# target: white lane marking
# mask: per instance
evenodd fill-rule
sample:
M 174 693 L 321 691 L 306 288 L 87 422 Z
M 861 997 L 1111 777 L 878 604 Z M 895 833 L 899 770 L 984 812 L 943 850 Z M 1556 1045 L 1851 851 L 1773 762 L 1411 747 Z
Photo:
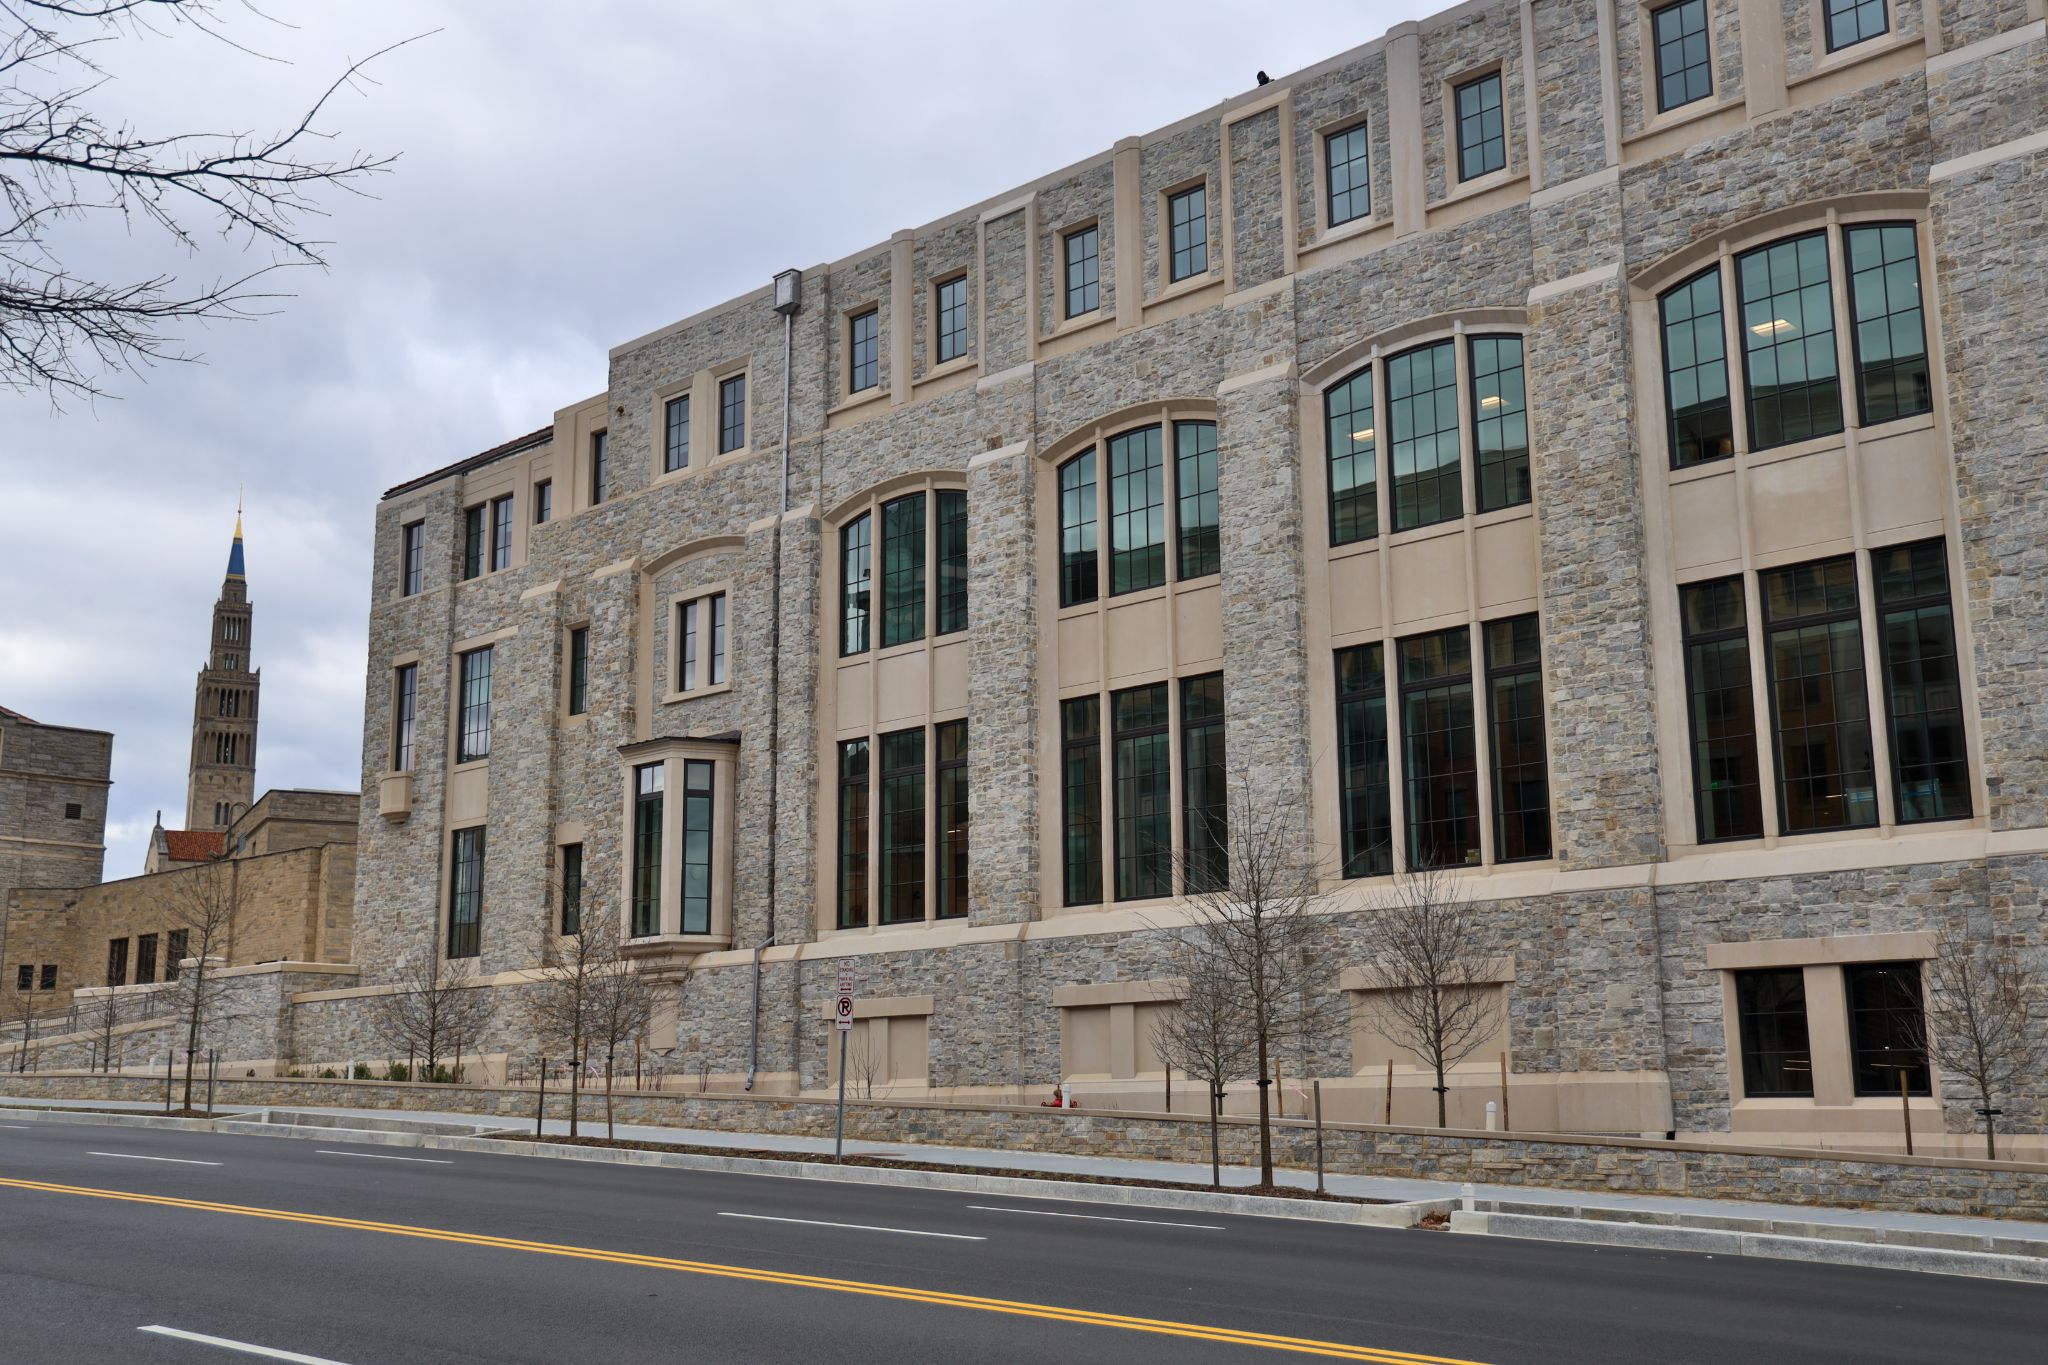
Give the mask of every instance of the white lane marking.
M 316 1149 L 316 1154 L 330 1155 L 434 1164 L 453 1164 L 451 1160 L 440 1159 L 418 1158 L 390 1155 L 321 1149 Z
M 720 1212 L 717 1216 L 763 1221 L 921 1236 L 957 1240 L 986 1241 L 986 1237 L 938 1232 L 781 1217 L 732 1212 Z
M 335 1360 L 191 1332 L 160 1325 L 139 1326 L 139 1332 L 207 1345 L 242 1354 L 304 1365 L 345 1365 Z
M 966 1207 L 973 1210 L 1098 1221 L 1102 1221 L 1207 1230 L 1227 1230 L 1225 1225 L 1210 1225 L 1170 1221 L 1097 1215 L 1088 1215 L 1018 1208 L 970 1205 Z
M 27 1130 L 31 1128 L 31 1125 L 0 1124 L 0 1128 L 19 1130 Z
M 146 1160 L 176 1164 L 189 1164 L 218 1167 L 224 1163 L 215 1161 L 169 1158 L 153 1156 L 95 1151 L 88 1151 L 88 1155 L 126 1159 Z

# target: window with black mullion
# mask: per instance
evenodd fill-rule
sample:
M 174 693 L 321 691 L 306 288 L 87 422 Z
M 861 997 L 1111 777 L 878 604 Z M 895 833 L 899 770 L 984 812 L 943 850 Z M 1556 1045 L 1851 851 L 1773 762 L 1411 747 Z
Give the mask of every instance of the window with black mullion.
M 1878 819 L 1872 742 L 1854 562 L 1846 556 L 1767 572 L 1759 576 L 1764 605 L 1779 788 L 1781 833 L 1871 827 Z
M 1111 694 L 1115 760 L 1114 774 L 1116 898 L 1122 900 L 1159 898 L 1173 894 L 1172 853 L 1171 745 L 1168 684 L 1158 683 Z
M 1551 853 L 1545 725 L 1538 617 L 1529 615 L 1484 624 L 1486 642 L 1496 859 L 1502 862 L 1547 858 Z
M 1383 645 L 1370 644 L 1337 650 L 1335 666 L 1338 715 L 1343 871 L 1347 879 L 1392 873 L 1390 781 Z
M 1480 862 L 1479 804 L 1469 630 L 1458 628 L 1399 641 L 1406 816 L 1409 868 L 1465 866 Z
M 1878 593 L 1885 676 L 1885 694 L 1898 822 L 1969 818 L 1973 808 L 1954 622 L 1948 583 L 1945 542 L 1937 539 L 1872 551 L 1872 570 Z
M 882 735 L 879 740 L 881 801 L 880 854 L 881 859 L 880 920 L 885 924 L 921 921 L 924 917 L 925 851 L 925 730 L 919 728 Z
M 1758 837 L 1763 831 L 1761 792 L 1749 642 L 1742 579 L 1732 577 L 1680 587 L 1686 655 L 1687 707 L 1699 842 Z
M 934 827 L 937 881 L 934 917 L 941 919 L 963 917 L 968 913 L 969 785 L 968 756 L 968 722 L 964 719 L 940 723 L 934 727 L 935 768 Z

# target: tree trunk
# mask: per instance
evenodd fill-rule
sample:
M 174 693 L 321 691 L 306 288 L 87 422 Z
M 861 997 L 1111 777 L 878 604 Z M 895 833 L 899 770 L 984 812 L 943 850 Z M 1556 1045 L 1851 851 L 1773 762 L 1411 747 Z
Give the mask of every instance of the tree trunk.
M 1443 1067 L 1440 1061 L 1435 1066 L 1438 1125 L 1440 1129 L 1447 1127 L 1447 1089 Z
M 1211 1086 L 1210 1099 L 1210 1129 L 1212 1160 L 1212 1188 L 1221 1190 L 1220 1171 L 1220 1143 L 1219 1120 L 1221 1095 Z
M 569 1137 L 573 1138 L 578 1137 L 578 1109 L 580 1093 L 581 1059 L 577 1049 L 572 1048 L 571 1065 L 571 1096 Z
M 200 1016 L 205 996 L 203 958 L 193 984 L 192 1006 L 188 1022 L 188 1030 L 183 1107 L 188 1113 L 192 1107 L 192 1091 L 193 1085 L 192 1062 L 200 1024 Z

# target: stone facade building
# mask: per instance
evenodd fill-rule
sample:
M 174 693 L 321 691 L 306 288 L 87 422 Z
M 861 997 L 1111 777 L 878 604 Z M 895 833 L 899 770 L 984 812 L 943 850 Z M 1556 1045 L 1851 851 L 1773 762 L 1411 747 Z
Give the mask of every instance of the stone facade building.
M 39 1003 L 79 983 L 65 977 L 66 962 L 16 921 L 12 908 L 16 896 L 98 881 L 103 874 L 107 809 L 113 736 L 110 732 L 44 724 L 0 706 L 0 976 L 0 989 L 14 994 L 31 993 Z
M 1339 1117 L 1378 1117 L 1391 1062 L 1398 1119 L 1425 1113 L 1428 1079 L 1373 1029 L 1358 906 L 1415 867 L 1445 867 L 1486 928 L 1497 1036 L 1460 1074 L 1453 1120 L 1476 1124 L 1505 1067 L 1518 1127 L 1884 1143 L 1898 1129 L 1901 1076 L 1923 1144 L 1974 1126 L 1965 1095 L 1907 1045 L 1940 926 L 2012 943 L 2047 970 L 2048 778 L 2041 492 L 2048 421 L 2032 390 L 2048 348 L 2048 48 L 2039 0 L 1475 0 L 986 201 L 613 348 L 606 391 L 558 409 L 551 426 L 390 490 L 376 511 L 356 941 L 365 985 L 305 1002 L 341 1040 L 358 1005 L 418 954 L 464 959 L 515 987 L 578 909 L 616 912 L 642 969 L 680 980 L 673 1065 L 785 1092 L 827 1084 L 836 963 L 857 958 L 865 1070 L 895 1094 L 1042 1094 L 1062 1078 L 1126 1104 L 1159 1093 L 1148 1029 L 1178 990 L 1162 958 L 1189 876 L 1208 876 L 1233 774 L 1300 803 L 1299 840 L 1326 855 L 1336 990 L 1360 1021 L 1285 1058 Z M 2048 1084 L 2007 1100 L 2007 1123 L 2040 1132 Z M 494 1048 L 529 1049 L 509 1009 Z

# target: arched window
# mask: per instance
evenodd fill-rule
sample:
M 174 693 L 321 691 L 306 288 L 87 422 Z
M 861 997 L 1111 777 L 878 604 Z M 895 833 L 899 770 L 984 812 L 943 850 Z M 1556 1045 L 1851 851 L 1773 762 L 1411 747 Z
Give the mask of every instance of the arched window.
M 1168 578 L 1169 546 L 1174 579 L 1188 581 L 1220 571 L 1217 447 L 1215 422 L 1204 419 L 1177 419 L 1118 432 L 1072 456 L 1060 466 L 1058 478 L 1061 606 L 1072 606 L 1110 596 L 1164 586 Z M 1108 556 L 1098 554 L 1100 492 L 1097 480 L 1107 483 Z

